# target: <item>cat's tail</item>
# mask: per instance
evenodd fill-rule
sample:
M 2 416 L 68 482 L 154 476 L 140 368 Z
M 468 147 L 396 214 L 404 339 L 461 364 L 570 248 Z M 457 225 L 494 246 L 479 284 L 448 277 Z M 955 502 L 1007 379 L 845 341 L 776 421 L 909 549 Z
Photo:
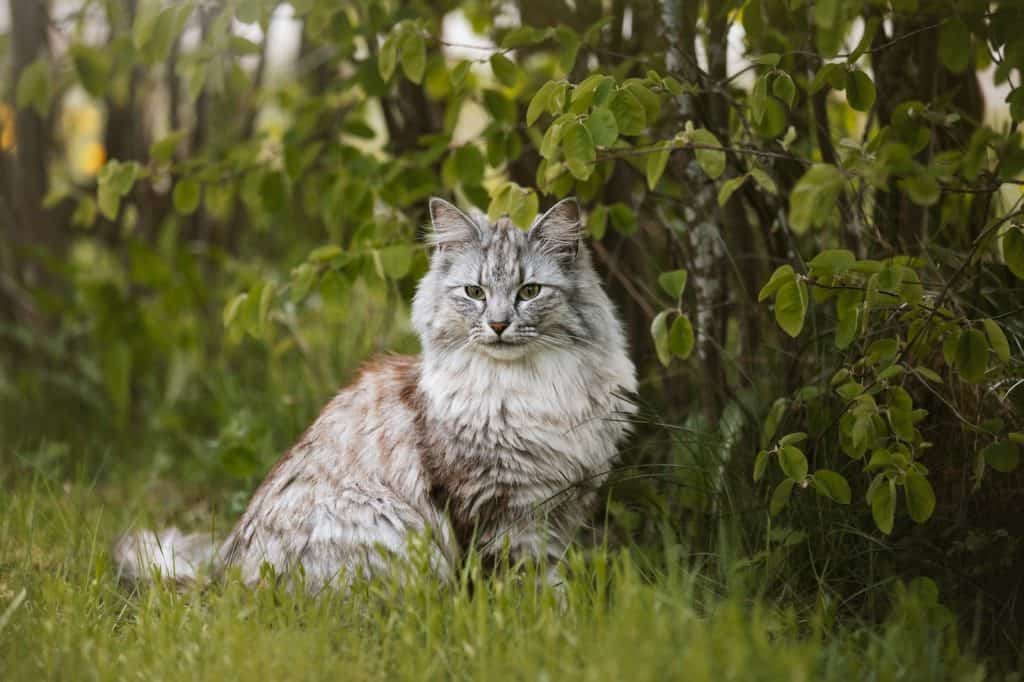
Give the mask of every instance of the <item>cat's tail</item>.
M 182 533 L 176 526 L 157 532 L 148 530 L 131 532 L 122 536 L 115 542 L 112 552 L 115 567 L 121 579 L 130 583 L 146 581 L 157 577 L 183 584 L 195 581 L 197 577 L 209 572 L 214 566 L 217 553 L 217 544 L 209 533 Z

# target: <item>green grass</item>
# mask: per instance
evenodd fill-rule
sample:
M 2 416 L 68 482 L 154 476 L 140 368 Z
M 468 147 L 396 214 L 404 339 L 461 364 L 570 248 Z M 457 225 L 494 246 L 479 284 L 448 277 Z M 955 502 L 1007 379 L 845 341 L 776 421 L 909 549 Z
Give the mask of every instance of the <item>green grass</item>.
M 0 507 L 0 678 L 7 680 L 72 679 L 218 680 L 381 679 L 667 680 L 983 680 L 985 668 L 961 651 L 951 617 L 941 606 L 908 596 L 896 599 L 890 617 L 876 625 L 827 624 L 815 614 L 813 594 L 802 604 L 774 604 L 756 597 L 749 587 L 722 585 L 721 570 L 690 564 L 679 551 L 579 550 L 569 563 L 563 606 L 553 594 L 532 589 L 530 577 L 511 573 L 486 578 L 472 565 L 452 584 L 442 585 L 424 576 L 403 584 L 393 578 L 358 584 L 348 594 L 332 593 L 313 598 L 273 586 L 250 590 L 231 579 L 181 592 L 160 584 L 133 591 L 117 583 L 107 552 L 113 535 L 141 517 L 164 517 L 176 504 L 172 489 L 135 476 L 107 476 L 101 484 L 81 475 L 71 483 L 7 466 Z

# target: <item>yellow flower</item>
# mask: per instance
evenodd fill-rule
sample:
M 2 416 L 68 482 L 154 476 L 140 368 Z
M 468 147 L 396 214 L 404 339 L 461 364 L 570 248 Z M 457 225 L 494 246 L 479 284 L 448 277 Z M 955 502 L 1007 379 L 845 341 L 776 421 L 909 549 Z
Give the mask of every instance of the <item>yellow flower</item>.
M 13 110 L 6 103 L 0 103 L 0 151 L 8 151 L 14 148 L 16 143 L 15 132 L 15 119 Z
M 106 159 L 105 147 L 99 142 L 93 141 L 86 144 L 81 153 L 79 160 L 79 167 L 82 173 L 91 176 L 96 174 L 103 165 Z

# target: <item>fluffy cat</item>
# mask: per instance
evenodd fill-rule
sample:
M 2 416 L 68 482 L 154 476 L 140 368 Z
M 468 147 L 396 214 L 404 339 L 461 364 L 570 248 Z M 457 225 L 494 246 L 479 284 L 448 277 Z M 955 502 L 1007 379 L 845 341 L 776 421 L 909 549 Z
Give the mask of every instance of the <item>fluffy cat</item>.
M 429 537 L 432 568 L 446 577 L 471 542 L 485 559 L 493 559 L 507 547 L 513 559 L 531 556 L 548 562 L 550 580 L 566 547 L 585 520 L 628 427 L 636 381 L 621 326 L 583 245 L 578 205 L 573 199 L 560 201 L 524 232 L 503 218 L 492 224 L 480 212 L 468 215 L 441 199 L 430 201 L 433 252 L 429 271 L 417 286 L 412 317 L 423 347 L 420 357 L 386 356 L 368 363 L 350 386 L 339 393 L 264 479 L 239 522 L 218 550 L 203 534 L 185 535 L 176 530 L 127 534 L 115 545 L 115 560 L 126 579 L 141 579 L 158 567 L 164 577 L 190 581 L 202 565 L 238 566 L 246 583 L 258 582 L 265 561 L 280 575 L 301 566 L 308 589 L 320 589 L 342 575 L 373 574 L 407 553 L 412 537 Z

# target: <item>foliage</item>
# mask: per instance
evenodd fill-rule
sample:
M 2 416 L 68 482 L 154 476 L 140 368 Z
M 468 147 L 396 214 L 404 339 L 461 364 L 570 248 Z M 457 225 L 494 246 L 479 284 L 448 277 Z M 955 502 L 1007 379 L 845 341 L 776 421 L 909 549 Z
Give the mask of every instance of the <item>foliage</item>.
M 929 572 L 952 594 L 980 594 L 993 621 L 1014 622 L 1022 547 L 1005 539 L 1019 534 L 1020 456 L 1024 446 L 1021 281 L 1024 276 L 1024 139 L 1014 126 L 1024 117 L 1024 14 L 1014 3 L 761 0 L 686 3 L 670 0 L 623 3 L 320 1 L 184 2 L 105 0 L 84 2 L 66 16 L 40 2 L 34 8 L 65 40 L 39 46 L 14 26 L 5 99 L 17 109 L 17 153 L 4 150 L 4 225 L 0 372 L 6 457 L 27 451 L 39 469 L 101 432 L 126 463 L 197 486 L 219 507 L 236 513 L 259 476 L 363 357 L 377 350 L 415 350 L 405 311 L 427 258 L 420 234 L 428 196 L 440 193 L 526 228 L 545 205 L 572 193 L 585 205 L 590 247 L 626 322 L 642 381 L 642 410 L 623 476 L 602 515 L 610 539 L 644 547 L 674 533 L 693 551 L 719 552 L 722 519 L 744 516 L 729 545 L 782 596 L 833 600 L 844 616 L 873 611 L 871 594 L 898 577 Z M 76 163 L 76 129 L 89 111 L 103 114 L 89 163 Z M 275 33 L 291 26 L 299 36 L 298 56 L 282 70 L 274 58 Z M 998 557 L 969 555 L 969 580 L 942 547 L 1007 547 Z M 86 447 L 75 466 L 102 473 L 111 455 Z M 29 4 L 13 3 L 12 19 L 31 28 Z

